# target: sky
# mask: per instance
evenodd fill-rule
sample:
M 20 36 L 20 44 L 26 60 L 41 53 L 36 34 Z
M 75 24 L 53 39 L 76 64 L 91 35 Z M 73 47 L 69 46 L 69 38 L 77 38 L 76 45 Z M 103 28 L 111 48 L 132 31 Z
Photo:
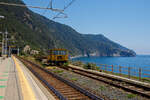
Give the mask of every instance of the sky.
M 64 19 L 62 18 L 53 20 L 70 26 L 80 33 L 85 34 L 102 34 L 111 40 L 120 44 L 128 48 L 133 50 L 138 54 L 150 54 L 150 4 L 150 0 L 76 0 L 65 12 L 68 16 L 68 18 Z M 24 0 L 24 2 L 28 5 L 47 7 L 48 4 L 50 0 Z M 42 10 L 40 9 L 31 9 L 31 10 L 44 16 L 50 19 L 52 19 L 57 13 L 55 12 Z M 54 6 L 52 7 L 62 9 L 70 0 L 53 0 L 54 2 Z

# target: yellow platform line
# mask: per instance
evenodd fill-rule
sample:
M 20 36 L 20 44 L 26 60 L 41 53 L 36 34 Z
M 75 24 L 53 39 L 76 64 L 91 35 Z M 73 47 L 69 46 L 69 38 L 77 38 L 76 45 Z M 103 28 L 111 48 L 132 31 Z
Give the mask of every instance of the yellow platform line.
M 21 68 L 20 67 L 20 66 L 15 57 L 14 56 L 12 57 L 14 61 L 18 72 L 19 80 L 20 83 L 23 96 L 23 99 L 26 100 L 36 100 L 36 99 L 35 95 L 28 82 Z

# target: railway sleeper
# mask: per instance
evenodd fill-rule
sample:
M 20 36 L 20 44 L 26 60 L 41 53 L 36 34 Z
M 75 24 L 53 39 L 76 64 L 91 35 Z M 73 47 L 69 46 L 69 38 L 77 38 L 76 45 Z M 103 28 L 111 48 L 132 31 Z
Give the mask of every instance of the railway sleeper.
M 73 71 L 74 72 L 79 74 L 82 75 L 95 79 L 103 82 L 107 84 L 109 84 L 119 88 L 122 88 L 123 89 L 131 92 L 132 90 L 133 93 L 140 94 L 146 97 L 150 98 L 150 94 L 148 93 L 148 94 L 144 92 L 141 92 L 142 89 L 143 91 L 143 87 L 141 86 L 140 86 L 133 84 L 134 86 L 132 87 L 136 87 L 137 86 L 139 90 L 139 91 L 135 88 L 130 88 L 129 86 L 133 85 L 130 83 L 129 84 L 127 83 L 123 84 L 125 85 L 119 84 L 117 84 L 118 82 L 112 82 L 116 80 L 114 79 L 110 80 L 112 78 L 105 77 L 107 78 L 103 78 L 103 77 L 98 75 L 99 77 L 98 78 L 94 77 L 92 77 L 96 75 L 90 74 L 88 73 L 87 75 L 87 72 Z M 146 90 L 149 92 L 149 89 L 144 88 L 145 91 Z M 125 83 L 122 81 L 120 81 L 120 83 Z M 117 80 L 117 81 L 119 80 L 115 79 Z
M 66 95 L 67 98 L 78 97 L 86 97 L 86 96 L 78 94 L 79 95 L 75 95 L 71 94 L 73 95 Z
M 105 77 L 109 79 L 114 80 L 121 82 L 124 82 L 123 80 L 114 78 L 112 77 L 101 75 L 97 73 L 92 72 L 83 70 L 84 69 L 71 68 L 73 67 L 67 66 L 73 70 L 81 71 L 86 73 L 98 76 L 103 77 Z M 140 88 L 144 88 L 145 90 L 150 91 L 150 87 L 146 86 L 146 87 L 139 84 L 136 84 L 132 82 L 127 82 L 125 83 L 130 83 L 128 84 L 133 85 Z
M 70 93 L 68 92 L 73 93 L 81 93 L 79 91 L 69 90 L 70 91 L 62 90 L 61 93 Z
M 66 99 L 70 100 L 91 100 L 89 98 L 85 97 L 71 97 Z
M 31 64 L 28 64 L 28 68 L 29 67 L 31 66 L 34 70 L 38 70 L 38 71 L 35 72 L 40 72 L 39 75 L 40 73 L 42 77 L 42 75 L 45 76 L 42 72 L 43 71 L 49 73 L 47 74 L 51 74 L 54 78 L 55 77 L 59 80 L 61 79 L 61 81 L 67 83 L 67 81 L 62 79 L 60 78 L 56 75 L 50 72 L 49 72 L 35 64 L 30 62 L 31 61 L 26 61 L 26 62 Z M 83 90 L 85 89 L 82 89 L 76 86 L 77 88 L 77 89 L 81 91 L 90 97 L 93 98 L 95 98 L 95 100 L 104 100 L 102 98 L 96 97 L 96 96 L 89 93 L 90 92 L 85 92 L 85 91 L 83 92 Z M 83 98 L 79 98 L 79 96 L 74 99 L 73 98 L 67 99 L 70 100 L 90 100 L 88 97 L 82 94 L 83 96 L 84 97 L 80 96 Z M 68 84 L 72 86 L 74 89 L 75 85 L 72 84 L 68 82 Z M 50 81 L 46 78 L 43 78 L 48 80 L 47 82 L 51 82 Z M 39 70 L 37 69 L 41 69 L 42 71 Z M 57 82 L 56 80 L 55 82 Z M 23 60 L 24 60 L 24 59 L 23 58 Z M 31 68 L 29 68 L 29 69 L 30 69 Z M 51 79 L 51 81 L 52 81 L 52 80 Z M 61 84 L 61 83 L 60 82 L 60 84 Z M 75 90 L 76 90 L 76 89 L 75 88 Z M 79 91 L 79 93 L 80 93 L 80 92 Z M 59 81 L 58 81 L 58 82 L 59 82 Z
M 75 92 L 71 93 L 73 92 L 70 93 L 66 92 L 60 92 L 64 95 L 73 95 L 71 94 L 76 95 L 81 93 Z
M 66 86 L 68 87 L 57 88 L 56 86 L 57 89 L 62 90 L 66 89 L 70 89 L 70 87 Z
M 71 98 L 67 100 L 91 100 L 86 98 L 81 98 L 77 97 L 79 98 Z

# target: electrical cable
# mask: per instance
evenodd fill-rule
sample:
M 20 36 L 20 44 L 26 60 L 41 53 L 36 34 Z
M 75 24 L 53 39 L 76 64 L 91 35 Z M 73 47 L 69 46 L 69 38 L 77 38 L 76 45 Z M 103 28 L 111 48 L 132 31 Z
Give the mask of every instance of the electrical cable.
M 67 14 L 63 13 L 64 12 L 59 12 L 57 15 L 52 18 L 52 19 L 61 18 L 67 18 L 68 17 Z M 64 7 L 63 11 L 65 11 L 68 7 L 69 9 L 69 5 L 70 6 L 77 0 L 72 0 L 68 5 Z M 65 16 L 62 17 L 59 15 L 63 14 Z
M 51 8 L 47 8 L 43 7 L 33 6 L 20 4 L 8 3 L 0 2 L 0 5 L 7 5 L 12 6 L 25 7 L 33 8 L 44 9 L 51 10 L 57 12 L 63 12 L 65 10 Z

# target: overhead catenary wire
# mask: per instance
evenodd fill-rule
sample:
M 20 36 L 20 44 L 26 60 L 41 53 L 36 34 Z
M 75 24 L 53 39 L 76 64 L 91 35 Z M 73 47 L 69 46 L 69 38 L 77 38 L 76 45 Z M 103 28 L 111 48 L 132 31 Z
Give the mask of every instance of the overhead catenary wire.
M 58 14 L 51 19 L 62 18 L 67 18 L 68 17 L 67 14 L 66 14 L 63 12 L 77 0 L 72 0 L 66 7 L 65 5 L 63 9 L 59 9 L 53 8 L 53 0 L 50 0 L 50 2 L 47 7 L 34 6 L 30 5 L 18 4 L 12 3 L 0 2 L 0 5 L 15 6 L 22 7 L 34 8 L 41 9 L 45 9 L 45 10 L 42 15 L 44 15 L 45 14 L 47 10 L 52 10 L 50 11 L 58 12 Z M 63 16 L 60 16 L 61 15 Z
M 67 9 L 67 8 L 73 4 L 76 0 L 72 0 L 67 6 L 65 6 L 63 10 Z
M 50 8 L 53 8 L 53 0 L 50 0 Z
M 58 14 L 54 17 L 53 18 L 53 19 L 60 18 L 68 18 L 67 14 L 63 13 L 59 13 L 59 15 Z M 62 15 L 64 16 L 59 16 L 61 15 Z
M 65 13 L 61 12 L 60 11 L 57 15 L 52 18 L 52 19 L 61 18 L 67 18 L 68 17 Z M 70 6 L 77 0 L 72 0 L 68 5 L 63 8 L 63 12 L 64 11 L 68 8 L 70 7 L 68 6 Z M 62 17 L 59 15 L 63 14 L 65 16 Z
M 51 10 L 57 12 L 63 12 L 64 10 L 52 8 L 53 7 L 48 8 L 50 7 L 45 7 L 47 8 L 43 7 L 33 6 L 29 5 L 19 4 L 10 3 L 0 2 L 0 5 L 4 5 L 13 6 L 24 7 L 35 8 L 42 9 Z
M 53 0 L 50 0 L 50 2 L 47 6 L 47 8 L 53 8 L 52 3 L 53 5 Z M 44 14 L 48 11 L 47 10 L 46 8 L 42 15 L 46 15 Z

